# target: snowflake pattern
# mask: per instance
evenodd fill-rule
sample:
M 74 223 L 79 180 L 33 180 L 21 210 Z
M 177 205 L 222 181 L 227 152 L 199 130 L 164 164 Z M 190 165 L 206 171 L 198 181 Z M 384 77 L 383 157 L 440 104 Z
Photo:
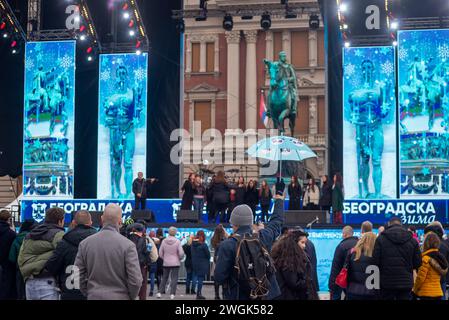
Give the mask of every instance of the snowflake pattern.
M 27 70 L 31 70 L 34 69 L 35 65 L 34 60 L 28 57 L 28 59 L 27 57 L 25 63 L 25 67 Z
M 408 58 L 408 50 L 403 48 L 401 48 L 398 53 L 398 55 L 399 59 L 404 61 L 405 60 Z
M 143 81 L 146 77 L 146 73 L 144 69 L 142 68 L 138 68 L 140 69 L 134 70 L 134 74 L 135 80 L 141 82 L 139 81 Z
M 100 73 L 100 80 L 103 81 L 109 81 L 111 77 L 111 74 L 109 70 L 106 70 Z
M 356 50 L 355 51 L 355 55 L 356 57 L 360 57 L 364 55 L 363 54 L 362 50 L 358 49 Z
M 381 72 L 386 75 L 392 75 L 390 74 L 394 73 L 394 65 L 389 61 L 384 62 L 386 63 L 381 64 Z
M 64 55 L 60 60 L 59 64 L 61 68 L 67 69 L 73 66 L 73 61 L 71 57 L 67 55 Z
M 356 70 L 354 69 L 356 69 L 354 64 L 350 63 L 351 64 L 347 64 L 345 68 L 345 75 L 348 77 L 350 77 L 354 75 Z
M 391 52 L 391 48 L 389 47 L 384 47 L 381 49 L 381 53 L 385 55 L 390 54 Z
M 443 59 L 444 60 L 449 59 L 449 46 L 447 44 L 443 44 L 438 46 L 438 54 L 439 58 Z

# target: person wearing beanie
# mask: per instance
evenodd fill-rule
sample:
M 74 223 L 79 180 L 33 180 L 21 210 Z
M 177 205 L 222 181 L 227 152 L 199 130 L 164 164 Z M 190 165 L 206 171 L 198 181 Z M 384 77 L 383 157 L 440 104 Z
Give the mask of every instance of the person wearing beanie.
M 249 300 L 248 294 L 240 290 L 238 280 L 234 271 L 235 260 L 237 252 L 237 240 L 231 237 L 225 240 L 221 243 L 218 253 L 214 275 L 214 279 L 219 285 L 223 285 L 224 291 L 224 299 L 229 300 Z M 258 234 L 262 245 L 270 252 L 273 244 L 280 234 L 284 220 L 284 205 L 283 196 L 276 194 L 273 213 L 269 222 L 266 224 L 265 228 L 260 230 Z M 230 221 L 234 234 L 242 236 L 252 233 L 253 215 L 252 209 L 247 205 L 240 205 L 235 207 L 231 214 Z M 267 298 L 270 300 L 276 298 L 281 294 L 275 275 L 270 277 L 271 287 Z
M 448 241 L 445 241 L 443 237 L 445 232 L 443 227 L 441 223 L 438 221 L 434 221 L 425 227 L 424 232 L 425 236 L 426 235 L 431 232 L 435 233 L 438 237 L 440 241 L 439 248 L 439 253 L 447 260 L 445 261 L 449 261 L 449 246 Z M 448 274 L 446 274 L 441 276 L 441 286 L 443 293 L 443 297 L 445 300 L 446 294 L 446 286 L 448 282 Z

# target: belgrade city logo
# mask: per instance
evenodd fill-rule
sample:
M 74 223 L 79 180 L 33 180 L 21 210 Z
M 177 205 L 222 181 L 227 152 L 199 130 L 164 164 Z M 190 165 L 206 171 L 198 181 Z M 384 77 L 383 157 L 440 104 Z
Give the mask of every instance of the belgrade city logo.
M 35 221 L 39 223 L 43 221 L 45 217 L 45 213 L 47 208 L 47 204 L 43 204 L 33 203 L 32 206 L 32 217 Z

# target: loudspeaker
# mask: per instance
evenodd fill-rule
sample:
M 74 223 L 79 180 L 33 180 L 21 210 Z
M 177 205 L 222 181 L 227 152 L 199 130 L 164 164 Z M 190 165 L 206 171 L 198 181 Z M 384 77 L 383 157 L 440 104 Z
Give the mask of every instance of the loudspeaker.
M 156 222 L 155 219 L 154 214 L 151 210 L 147 209 L 145 210 L 133 210 L 131 214 L 131 218 L 136 222 L 139 220 L 142 220 L 146 222 L 147 223 L 152 223 Z
M 318 219 L 314 224 L 324 224 L 329 223 L 329 215 L 328 211 L 308 210 L 294 210 L 290 211 L 285 211 L 285 225 L 306 225 Z
M 179 210 L 177 214 L 177 223 L 182 222 L 187 223 L 185 222 L 192 223 L 199 223 L 200 220 L 197 211 L 187 210 Z

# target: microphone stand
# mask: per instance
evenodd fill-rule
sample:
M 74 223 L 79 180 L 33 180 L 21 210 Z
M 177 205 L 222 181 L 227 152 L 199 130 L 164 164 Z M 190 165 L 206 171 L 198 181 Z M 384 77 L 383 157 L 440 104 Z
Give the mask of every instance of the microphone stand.
M 312 226 L 316 223 L 320 221 L 319 220 L 318 215 L 314 220 L 307 224 L 306 229 L 308 229 L 310 231 Z

